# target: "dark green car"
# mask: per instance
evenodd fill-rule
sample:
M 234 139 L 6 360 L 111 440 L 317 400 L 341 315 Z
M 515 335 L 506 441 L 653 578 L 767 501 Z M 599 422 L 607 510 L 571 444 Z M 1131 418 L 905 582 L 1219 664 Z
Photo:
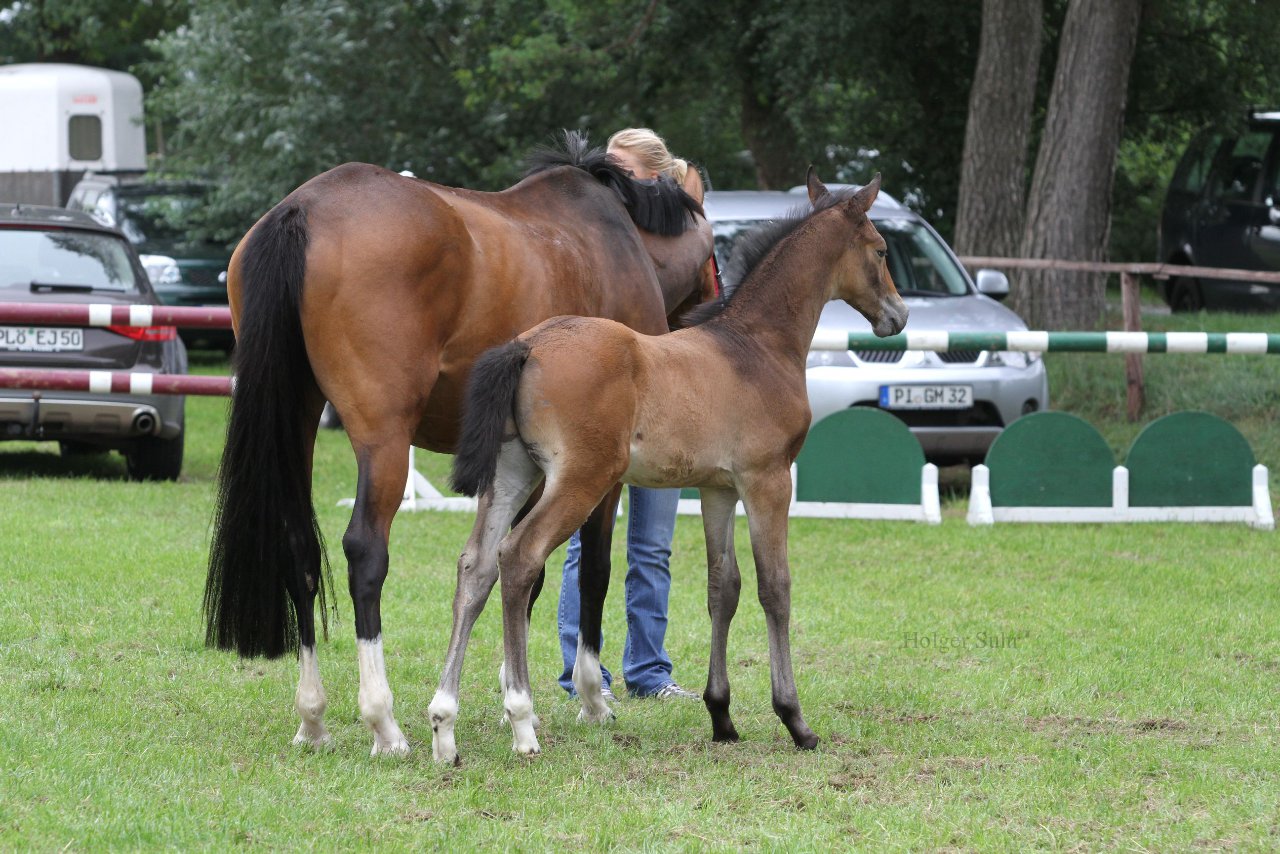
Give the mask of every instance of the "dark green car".
M 226 246 L 192 237 L 186 225 L 191 211 L 200 205 L 206 192 L 206 186 L 193 182 L 161 182 L 117 175 L 88 173 L 73 190 L 66 207 L 87 212 L 107 224 L 119 228 L 137 249 L 156 294 L 164 304 L 180 306 L 227 305 L 226 272 L 231 252 Z M 231 331 L 216 330 L 182 330 L 181 334 L 188 347 L 215 347 L 229 350 L 233 342 Z

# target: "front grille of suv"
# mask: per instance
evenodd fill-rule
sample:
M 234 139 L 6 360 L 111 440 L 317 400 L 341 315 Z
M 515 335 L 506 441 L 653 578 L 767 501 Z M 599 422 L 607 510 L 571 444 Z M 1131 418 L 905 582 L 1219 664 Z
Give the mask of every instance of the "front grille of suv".
M 866 350 L 862 351 L 855 351 L 855 354 L 860 361 L 865 363 L 888 364 L 895 364 L 903 359 L 903 351 L 887 351 Z
M 955 410 L 883 410 L 903 421 L 909 427 L 1001 427 L 1005 426 L 997 409 L 991 402 L 979 401 L 973 407 Z M 854 405 L 878 408 L 878 401 L 857 401 Z

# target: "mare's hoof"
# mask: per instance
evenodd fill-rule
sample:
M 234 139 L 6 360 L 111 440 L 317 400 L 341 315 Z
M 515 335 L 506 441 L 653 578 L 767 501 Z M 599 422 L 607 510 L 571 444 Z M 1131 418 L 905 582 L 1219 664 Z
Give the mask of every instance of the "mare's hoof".
M 796 745 L 799 750 L 814 750 L 820 742 L 820 738 L 815 733 L 809 733 L 808 735 L 796 739 Z

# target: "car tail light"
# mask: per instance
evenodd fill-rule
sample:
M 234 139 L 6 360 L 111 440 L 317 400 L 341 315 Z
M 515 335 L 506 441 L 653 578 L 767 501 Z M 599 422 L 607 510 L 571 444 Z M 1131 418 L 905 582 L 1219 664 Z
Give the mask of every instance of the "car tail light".
M 112 325 L 105 328 L 111 332 L 137 341 L 154 342 L 174 340 L 177 336 L 176 326 L 148 326 L 144 327 L 136 326 Z

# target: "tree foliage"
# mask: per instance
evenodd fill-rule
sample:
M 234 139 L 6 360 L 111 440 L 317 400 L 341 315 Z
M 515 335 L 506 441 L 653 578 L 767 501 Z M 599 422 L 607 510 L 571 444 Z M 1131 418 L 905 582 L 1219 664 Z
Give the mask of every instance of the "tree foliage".
M 34 62 L 54 62 L 83 64 L 123 70 L 134 70 L 145 85 L 151 83 L 146 66 L 156 55 L 147 42 L 160 33 L 179 27 L 186 18 L 186 4 L 172 0 L 19 0 L 0 10 L 0 64 Z

